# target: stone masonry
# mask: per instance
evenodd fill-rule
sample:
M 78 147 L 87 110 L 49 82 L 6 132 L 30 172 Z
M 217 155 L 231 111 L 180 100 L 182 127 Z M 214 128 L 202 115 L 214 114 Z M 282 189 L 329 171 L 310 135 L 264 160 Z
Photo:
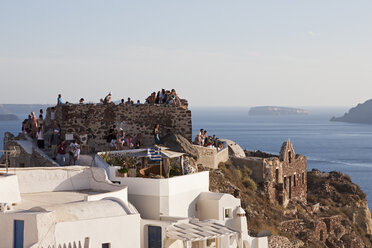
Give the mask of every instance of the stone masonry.
M 271 155 L 263 153 L 253 156 L 255 157 L 237 158 L 232 158 L 233 162 L 239 165 L 246 166 L 252 170 L 252 178 L 257 184 L 261 185 L 265 193 L 271 202 L 277 202 L 286 207 L 290 201 L 295 201 L 306 202 L 307 198 L 307 158 L 299 154 L 295 154 L 292 143 L 288 141 L 282 144 L 279 156 Z
M 114 124 L 118 128 L 123 128 L 126 134 L 128 133 L 134 138 L 138 133 L 142 133 L 144 146 L 148 146 L 154 144 L 153 128 L 158 123 L 160 126 L 160 136 L 164 136 L 168 133 L 181 134 L 191 142 L 192 136 L 192 132 L 191 111 L 187 109 L 187 103 L 181 107 L 177 107 L 168 105 L 150 105 L 146 104 L 132 105 L 126 105 L 110 103 L 111 104 L 67 104 L 56 106 L 56 111 L 55 116 L 56 124 L 60 124 L 62 137 L 66 134 L 72 134 L 77 137 L 83 130 L 88 136 L 88 144 L 93 152 L 108 150 L 109 146 L 106 140 L 109 130 Z M 51 115 L 51 109 L 48 107 L 45 122 L 45 129 L 51 133 L 52 126 Z

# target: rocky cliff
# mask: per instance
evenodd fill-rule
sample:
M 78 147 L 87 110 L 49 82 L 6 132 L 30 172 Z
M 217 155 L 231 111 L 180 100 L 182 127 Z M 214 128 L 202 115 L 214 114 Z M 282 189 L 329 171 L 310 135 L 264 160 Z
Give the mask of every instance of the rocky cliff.
M 365 195 L 358 186 L 351 181 L 349 176 L 336 172 L 327 173 L 316 170 L 308 172 L 308 203 L 293 202 L 286 208 L 271 203 L 265 198 L 260 190 L 260 185 L 255 185 L 249 177 L 249 170 L 230 163 L 221 164 L 219 170 L 210 171 L 210 191 L 229 193 L 241 198 L 243 207 L 247 214 L 248 228 L 252 235 L 257 235 L 260 230 L 268 230 L 273 234 L 270 238 L 270 247 L 328 247 L 341 248 L 372 247 L 372 223 L 371 214 L 368 208 Z
M 331 120 L 332 121 L 349 122 L 353 123 L 372 124 L 372 99 L 370 99 L 362 104 L 358 104 L 356 107 L 352 108 L 346 113 L 343 116 L 339 117 L 332 117 Z

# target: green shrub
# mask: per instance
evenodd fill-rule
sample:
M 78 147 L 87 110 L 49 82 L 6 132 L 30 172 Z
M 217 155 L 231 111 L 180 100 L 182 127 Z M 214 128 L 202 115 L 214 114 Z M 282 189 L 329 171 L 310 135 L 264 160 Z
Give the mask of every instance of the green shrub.
M 249 177 L 245 177 L 242 182 L 242 183 L 244 186 L 245 187 L 254 191 L 256 191 L 257 187 L 256 183 Z

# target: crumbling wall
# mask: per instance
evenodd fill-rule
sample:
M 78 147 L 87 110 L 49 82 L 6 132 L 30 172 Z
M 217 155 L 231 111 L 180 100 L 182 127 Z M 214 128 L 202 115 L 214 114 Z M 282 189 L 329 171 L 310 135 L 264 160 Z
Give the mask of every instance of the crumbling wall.
M 222 162 L 223 163 L 229 160 L 228 148 L 226 147 L 219 151 L 217 151 L 217 148 L 211 148 L 194 145 L 193 144 L 193 148 L 197 151 L 198 157 L 196 163 L 212 169 L 218 169 L 218 165 Z
M 257 184 L 261 184 L 263 187 L 263 191 L 271 202 L 277 202 L 285 207 L 287 206 L 290 200 L 293 200 L 302 202 L 306 202 L 307 198 L 307 158 L 298 154 L 296 155 L 294 151 L 293 146 L 290 141 L 288 141 L 283 143 L 279 156 L 266 157 L 270 154 L 261 152 L 257 153 L 247 153 L 247 155 L 254 155 L 259 157 L 236 158 L 232 157 L 233 163 L 242 166 L 246 166 L 252 170 L 252 178 Z
M 34 144 L 32 140 L 23 134 L 21 132 L 17 137 L 7 131 L 4 136 L 4 149 L 7 150 L 13 147 L 19 147 L 20 151 L 19 155 L 15 157 L 10 157 L 10 167 L 33 167 L 37 166 L 40 167 L 44 166 L 47 167 L 54 166 L 58 166 L 58 164 L 49 158 L 44 152 L 37 148 L 36 144 Z M 6 157 L 2 156 L 0 160 L 4 161 Z
M 62 136 L 68 133 L 78 136 L 82 130 L 88 135 L 88 144 L 92 151 L 100 151 L 109 149 L 106 139 L 109 130 L 114 124 L 118 128 L 123 128 L 125 132 L 130 134 L 134 138 L 138 133 L 142 133 L 144 145 L 150 145 L 154 144 L 153 129 L 156 124 L 160 124 L 160 136 L 164 136 L 168 133 L 180 134 L 191 141 L 192 137 L 192 132 L 191 111 L 188 110 L 186 105 L 182 107 L 178 107 L 167 105 L 150 105 L 146 104 L 134 105 L 112 104 L 67 104 L 56 106 L 56 111 L 55 116 L 56 124 L 60 124 Z M 50 118 L 51 109 L 48 108 L 45 123 L 46 129 L 50 131 L 52 127 L 52 122 Z

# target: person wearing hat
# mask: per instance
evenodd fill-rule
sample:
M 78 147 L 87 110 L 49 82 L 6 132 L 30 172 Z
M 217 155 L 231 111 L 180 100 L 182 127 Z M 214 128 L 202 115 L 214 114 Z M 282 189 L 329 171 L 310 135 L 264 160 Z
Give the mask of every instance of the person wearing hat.
M 60 142 L 60 136 L 59 129 L 55 128 L 53 131 L 53 132 L 49 139 L 49 144 L 51 148 L 51 151 L 53 160 L 56 160 L 57 152 L 57 146 Z

